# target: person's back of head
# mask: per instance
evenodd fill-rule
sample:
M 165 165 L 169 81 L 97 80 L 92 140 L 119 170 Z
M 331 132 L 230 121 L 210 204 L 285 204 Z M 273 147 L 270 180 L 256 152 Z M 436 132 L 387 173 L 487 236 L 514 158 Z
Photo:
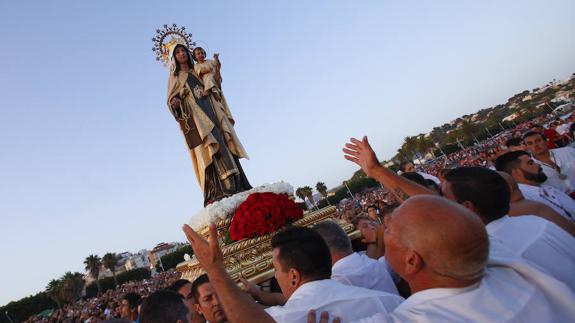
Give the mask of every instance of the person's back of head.
M 395 271 L 403 277 L 410 285 L 413 292 L 431 288 L 464 287 L 479 281 L 483 276 L 489 250 L 489 241 L 485 227 L 478 216 L 462 206 L 440 197 L 431 195 L 420 195 L 408 199 L 400 207 L 396 209 L 388 222 L 385 238 L 386 250 L 386 259 Z
M 401 176 L 410 180 L 416 183 L 425 187 L 427 187 L 427 185 L 423 176 L 416 172 L 405 172 L 401 174 Z
M 145 298 L 142 304 L 139 320 L 140 323 L 189 323 L 190 321 L 190 314 L 188 309 L 184 302 L 183 297 L 175 291 L 169 290 L 161 290 L 151 294 L 151 295 Z
M 192 284 L 191 283 L 189 280 L 185 279 L 178 279 L 178 280 L 171 284 L 167 289 L 170 290 L 177 292 L 183 287 L 188 284 Z
M 442 187 L 444 196 L 461 204 L 470 209 L 480 216 L 486 224 L 504 216 L 509 212 L 510 196 L 510 191 L 507 182 L 495 171 L 482 167 L 462 167 L 451 170 L 445 177 L 446 182 Z
M 512 137 L 506 141 L 505 146 L 509 148 L 509 149 L 522 147 L 523 146 L 523 142 L 522 138 L 514 137 Z
M 293 292 L 303 284 L 312 281 L 325 279 L 329 279 L 331 276 L 332 261 L 329 249 L 322 237 L 314 230 L 306 227 L 293 226 L 277 232 L 273 237 L 271 241 L 272 251 L 272 262 L 276 271 L 276 278 L 285 297 L 289 298 Z
M 335 259 L 333 258 L 341 258 L 353 253 L 352 245 L 350 240 L 348 236 L 342 228 L 336 223 L 332 221 L 328 220 L 320 223 L 314 226 L 313 228 L 323 239 L 327 245 L 330 251 L 333 262 Z

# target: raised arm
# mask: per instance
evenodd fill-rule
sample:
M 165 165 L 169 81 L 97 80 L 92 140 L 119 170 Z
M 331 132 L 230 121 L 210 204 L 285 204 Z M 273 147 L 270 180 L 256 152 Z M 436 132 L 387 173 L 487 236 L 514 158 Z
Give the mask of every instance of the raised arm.
M 208 275 L 210 282 L 216 291 L 228 320 L 232 323 L 253 322 L 271 323 L 275 322 L 272 317 L 265 312 L 249 295 L 242 291 L 226 272 L 223 263 L 223 256 L 217 240 L 217 232 L 215 226 L 210 226 L 209 244 L 206 240 L 187 225 L 183 225 L 183 230 L 187 238 L 191 245 L 197 260 Z
M 367 176 L 372 177 L 388 189 L 399 199 L 403 201 L 411 196 L 423 194 L 434 194 L 434 192 L 416 183 L 398 175 L 394 172 L 382 166 L 379 162 L 375 153 L 369 143 L 365 135 L 361 141 L 355 138 L 351 138 L 349 143 L 345 143 L 344 153 L 344 157 L 360 166 Z

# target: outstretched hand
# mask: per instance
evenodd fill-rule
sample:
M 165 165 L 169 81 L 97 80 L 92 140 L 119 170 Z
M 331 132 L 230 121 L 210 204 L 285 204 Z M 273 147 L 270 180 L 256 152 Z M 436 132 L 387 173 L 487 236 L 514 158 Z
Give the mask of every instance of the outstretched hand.
M 197 260 L 205 271 L 209 273 L 210 271 L 223 268 L 223 255 L 217 239 L 217 230 L 214 224 L 209 226 L 209 240 L 207 241 L 189 226 L 185 223 L 183 230 L 193 250 Z
M 345 149 L 343 147 L 344 157 L 360 166 L 362 170 L 367 174 L 365 175 L 372 177 L 372 172 L 380 166 L 380 165 L 375 153 L 370 145 L 366 136 L 365 135 L 361 141 L 355 138 L 351 138 L 349 143 L 345 143 Z

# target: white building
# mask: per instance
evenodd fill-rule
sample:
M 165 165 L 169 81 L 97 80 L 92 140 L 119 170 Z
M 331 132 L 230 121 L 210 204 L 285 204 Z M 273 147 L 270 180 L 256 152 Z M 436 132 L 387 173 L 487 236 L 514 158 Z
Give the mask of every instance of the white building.
M 143 249 L 144 250 L 141 250 L 137 253 L 132 255 L 126 260 L 125 265 L 124 264 L 126 270 L 133 270 L 139 268 L 147 268 L 150 266 L 150 262 L 148 256 L 149 252 L 147 250 Z

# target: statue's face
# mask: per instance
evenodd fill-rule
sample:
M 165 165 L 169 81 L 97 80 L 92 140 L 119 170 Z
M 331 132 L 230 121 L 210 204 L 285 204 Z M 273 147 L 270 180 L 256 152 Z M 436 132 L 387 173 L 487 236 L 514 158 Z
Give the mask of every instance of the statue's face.
M 187 63 L 188 59 L 188 55 L 186 49 L 182 47 L 177 47 L 175 50 L 174 55 L 178 63 L 183 64 Z
M 205 59 L 204 51 L 203 50 L 198 48 L 194 50 L 194 56 L 197 61 L 200 62 L 204 61 Z

